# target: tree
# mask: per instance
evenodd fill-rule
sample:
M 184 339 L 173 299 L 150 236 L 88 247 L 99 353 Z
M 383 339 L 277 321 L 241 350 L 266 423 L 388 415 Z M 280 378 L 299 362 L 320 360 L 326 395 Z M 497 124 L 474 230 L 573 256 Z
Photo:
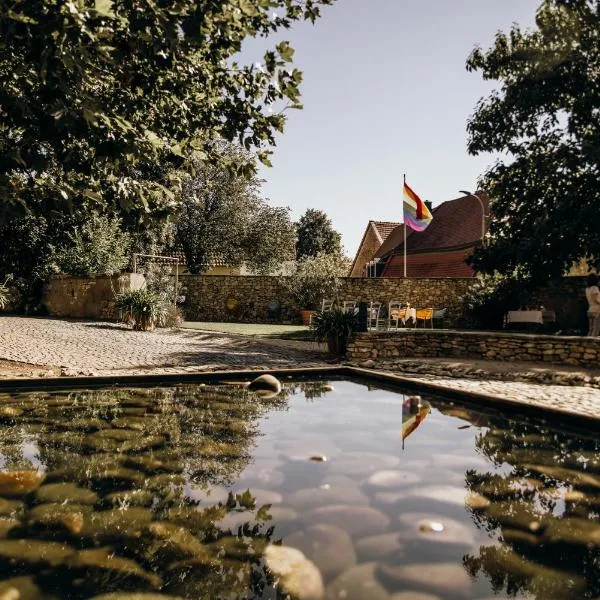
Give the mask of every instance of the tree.
M 278 264 L 293 257 L 295 231 L 287 208 L 270 207 L 260 195 L 261 181 L 254 175 L 244 174 L 253 171 L 248 169 L 236 170 L 227 169 L 217 164 L 205 163 L 195 169 L 196 175 L 184 184 L 180 207 L 175 215 L 175 242 L 184 252 L 189 270 L 193 273 L 203 273 L 216 261 L 222 261 L 229 266 L 235 267 L 245 264 L 259 272 L 268 272 Z M 252 155 L 236 147 L 222 145 L 220 152 L 228 156 L 227 162 L 242 164 L 254 161 Z
M 274 144 L 274 132 L 283 130 L 285 108 L 300 108 L 299 89 L 303 73 L 288 67 L 295 51 L 284 40 L 265 53 L 262 65 L 241 65 L 234 59 L 246 37 L 267 36 L 304 18 L 314 22 L 323 6 L 334 0 L 166 0 L 157 3 L 144 0 L 8 0 L 0 3 L 0 120 L 0 191 L 3 201 L 0 216 L 5 219 L 14 211 L 31 210 L 41 198 L 52 209 L 67 205 L 77 210 L 93 208 L 139 212 L 140 218 L 172 205 L 183 181 L 176 170 L 195 153 L 208 161 L 223 157 L 214 152 L 213 139 L 237 140 L 246 148 L 256 149 L 261 160 L 268 164 L 268 146 Z
M 300 219 L 297 226 L 297 235 L 296 256 L 297 260 L 307 257 L 314 257 L 321 253 L 332 254 L 341 257 L 342 252 L 341 241 L 341 235 L 333 229 L 331 220 L 323 211 L 315 209 L 308 209 Z
M 68 233 L 68 242 L 54 252 L 52 258 L 56 270 L 64 274 L 85 276 L 112 275 L 119 273 L 129 262 L 129 250 L 131 246 L 131 237 L 121 229 L 121 220 L 93 212 L 87 216 L 86 221 L 74 227 Z
M 594 0 L 545 0 L 537 11 L 536 30 L 524 32 L 516 24 L 509 34 L 498 33 L 494 45 L 486 52 L 477 47 L 468 59 L 467 70 L 481 72 L 484 79 L 502 82 L 501 89 L 480 101 L 468 124 L 469 153 L 498 152 L 507 157 L 496 162 L 484 175 L 481 185 L 493 199 L 490 244 L 476 252 L 473 261 L 478 269 L 490 272 L 496 269 L 508 275 L 520 267 L 535 279 L 561 275 L 580 259 L 591 259 L 596 267 L 600 266 L 600 228 L 598 224 L 598 208 L 600 201 L 600 30 L 600 4 Z

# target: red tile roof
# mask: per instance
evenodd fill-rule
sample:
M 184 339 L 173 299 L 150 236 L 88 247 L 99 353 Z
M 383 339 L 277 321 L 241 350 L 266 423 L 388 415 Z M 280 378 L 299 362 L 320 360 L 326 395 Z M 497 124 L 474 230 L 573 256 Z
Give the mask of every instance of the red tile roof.
M 482 210 L 478 200 L 473 196 L 464 196 L 456 199 L 444 202 L 432 210 L 433 220 L 424 232 L 413 232 L 407 239 L 407 253 L 437 250 L 472 246 L 481 239 Z M 396 238 L 397 244 L 393 250 L 392 254 L 403 254 L 403 239 Z M 486 195 L 480 192 L 487 214 L 489 207 L 489 201 Z M 378 256 L 383 256 L 378 252 Z
M 400 223 L 396 222 L 375 221 L 371 221 L 378 233 L 382 240 L 385 241 L 390 234 L 394 229 L 400 225 Z
M 407 277 L 414 278 L 451 278 L 474 277 L 474 271 L 464 260 L 470 253 L 470 249 L 449 251 L 430 252 L 415 254 L 407 254 Z M 403 255 L 392 255 L 389 260 L 382 275 L 384 277 L 403 277 L 404 260 Z

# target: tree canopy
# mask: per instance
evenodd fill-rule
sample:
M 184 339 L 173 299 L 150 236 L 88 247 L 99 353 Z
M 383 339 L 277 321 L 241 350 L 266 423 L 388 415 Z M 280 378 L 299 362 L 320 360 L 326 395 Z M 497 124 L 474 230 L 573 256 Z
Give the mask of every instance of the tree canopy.
M 307 209 L 300 219 L 297 225 L 297 233 L 296 256 L 297 260 L 309 257 L 315 257 L 321 253 L 337 255 L 341 257 L 342 252 L 341 239 L 341 235 L 333 229 L 331 220 L 323 211 L 315 209 Z
M 480 101 L 468 125 L 470 154 L 492 152 L 504 155 L 484 175 L 480 184 L 492 197 L 491 241 L 487 247 L 479 249 L 473 260 L 478 270 L 510 273 L 519 269 L 535 279 L 562 275 L 574 263 L 586 258 L 600 267 L 600 229 L 598 221 L 600 201 L 600 3 L 596 0 L 545 0 L 538 9 L 535 29 L 527 32 L 515 25 L 509 33 L 498 33 L 493 46 L 486 51 L 476 48 L 468 59 L 467 70 L 482 72 L 483 79 L 501 82 L 500 89 Z
M 204 163 L 198 166 L 195 176 L 184 184 L 179 207 L 174 216 L 175 226 L 175 242 L 184 252 L 189 270 L 193 273 L 205 272 L 218 262 L 234 268 L 243 264 L 260 273 L 268 273 L 284 261 L 293 259 L 295 236 L 295 227 L 291 220 L 288 208 L 270 206 L 261 196 L 261 181 L 254 175 L 248 174 L 248 169 L 237 170 L 227 169 L 218 164 Z M 243 165 L 253 161 L 252 155 L 236 147 L 221 145 L 221 153 L 227 155 L 227 162 Z
M 207 162 L 218 158 L 211 143 L 217 138 L 235 140 L 248 149 L 256 150 L 261 161 L 268 162 L 268 147 L 274 143 L 274 132 L 283 130 L 285 107 L 300 108 L 299 86 L 303 73 L 289 66 L 295 53 L 286 40 L 265 53 L 262 64 L 240 65 L 235 61 L 245 37 L 266 36 L 289 27 L 295 20 L 316 20 L 322 5 L 332 4 L 331 0 L 15 0 L 0 2 L 0 166 L 1 219 L 16 210 L 31 209 L 43 200 L 45 210 L 67 204 L 76 211 L 84 207 L 138 212 L 141 217 L 172 205 L 182 182 L 177 169 L 194 154 Z

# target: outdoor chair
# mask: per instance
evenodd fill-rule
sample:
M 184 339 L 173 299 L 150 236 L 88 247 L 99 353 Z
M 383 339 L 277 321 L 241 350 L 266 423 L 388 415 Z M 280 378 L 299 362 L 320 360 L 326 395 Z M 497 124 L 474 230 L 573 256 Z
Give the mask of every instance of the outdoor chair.
M 367 330 L 378 330 L 380 322 L 385 320 L 381 316 L 382 302 L 371 302 L 368 309 L 367 318 Z
M 357 314 L 358 312 L 358 302 L 356 301 L 344 301 L 342 305 L 342 309 L 344 313 Z
M 321 312 L 324 312 L 331 311 L 333 307 L 335 301 L 327 299 L 323 299 L 322 301 Z
M 400 322 L 404 325 L 406 318 L 406 309 L 402 303 L 397 301 L 390 301 L 388 311 L 388 330 L 399 330 Z
M 433 330 L 433 322 L 434 308 L 426 308 L 424 309 L 418 309 L 416 312 L 416 326 L 418 326 L 419 321 L 423 321 L 424 328 L 426 327 L 428 322 L 430 323 L 430 326 Z

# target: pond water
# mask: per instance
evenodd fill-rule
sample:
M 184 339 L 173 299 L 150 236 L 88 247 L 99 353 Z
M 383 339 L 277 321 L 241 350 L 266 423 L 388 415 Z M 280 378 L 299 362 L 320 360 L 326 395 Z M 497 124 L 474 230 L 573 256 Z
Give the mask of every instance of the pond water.
M 560 425 L 476 409 L 426 395 L 411 401 L 399 393 L 345 381 L 287 382 L 280 396 L 265 399 L 236 385 L 181 385 L 176 387 L 0 394 L 0 600 L 75 599 L 216 599 L 269 598 L 403 600 L 520 598 L 581 599 L 600 597 L 600 442 L 590 433 L 563 430 Z

